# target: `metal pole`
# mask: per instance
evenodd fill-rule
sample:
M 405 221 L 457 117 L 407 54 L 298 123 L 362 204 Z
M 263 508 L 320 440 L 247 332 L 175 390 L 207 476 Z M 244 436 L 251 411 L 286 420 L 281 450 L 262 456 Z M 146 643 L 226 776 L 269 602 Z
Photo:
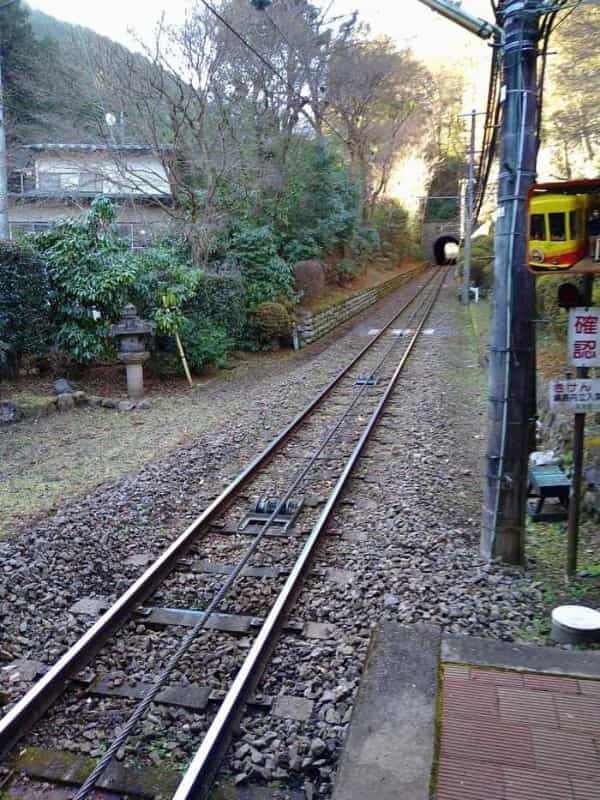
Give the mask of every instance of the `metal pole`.
M 465 204 L 464 245 L 463 290 L 462 300 L 464 305 L 468 305 L 470 301 L 471 268 L 473 221 L 474 187 L 475 132 L 476 120 L 476 111 L 472 109 L 471 116 L 471 121 L 470 144 L 468 164 L 468 175 L 466 191 Z
M 3 87 L 2 78 L 2 59 L 1 42 L 0 45 L 0 240 L 9 238 L 8 205 L 8 171 L 6 141 L 4 118 Z
M 566 574 L 568 578 L 572 578 L 576 573 L 577 567 L 581 502 L 583 483 L 583 468 L 586 413 L 579 413 L 574 415 L 573 456 L 573 472 L 569 506 L 567 541 L 567 557 Z M 593 275 L 584 275 L 583 305 L 588 307 L 592 305 L 593 283 Z M 589 367 L 578 367 L 576 371 L 577 378 L 584 379 L 589 377 Z
M 499 18 L 505 33 L 502 49 L 503 67 L 503 115 L 495 245 L 494 296 L 489 375 L 489 435 L 481 541 L 482 555 L 486 558 L 500 557 L 505 562 L 520 564 L 524 557 L 525 520 L 528 478 L 528 462 L 531 425 L 536 424 L 531 412 L 532 384 L 535 380 L 535 346 L 534 325 L 535 293 L 533 276 L 527 272 L 527 193 L 535 177 L 537 156 L 537 120 L 538 108 L 536 68 L 539 32 L 539 0 L 503 0 L 499 7 Z

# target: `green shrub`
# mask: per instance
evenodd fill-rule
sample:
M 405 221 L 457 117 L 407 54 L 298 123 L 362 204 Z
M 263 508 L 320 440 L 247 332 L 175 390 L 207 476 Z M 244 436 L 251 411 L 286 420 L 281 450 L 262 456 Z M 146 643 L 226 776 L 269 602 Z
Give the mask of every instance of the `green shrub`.
M 536 278 L 536 290 L 537 316 L 546 322 L 540 331 L 547 333 L 561 340 L 566 340 L 568 324 L 568 311 L 559 307 L 558 302 L 558 287 L 566 280 L 565 276 L 556 276 L 549 275 Z M 581 287 L 581 280 L 570 276 L 569 281 L 577 284 Z
M 358 221 L 357 212 L 358 190 L 345 162 L 330 144 L 319 140 L 299 142 L 288 160 L 285 189 L 265 208 L 272 218 L 272 227 L 278 243 L 278 250 L 285 260 L 292 263 L 302 260 L 320 258 L 323 254 L 335 251 L 338 247 L 350 241 Z
M 294 300 L 293 275 L 289 265 L 278 256 L 275 238 L 270 226 L 245 223 L 233 235 L 228 256 L 229 262 L 239 268 L 244 285 L 246 309 L 253 311 L 259 303 L 269 301 Z
M 110 232 L 109 227 L 115 216 L 114 206 L 105 198 L 98 198 L 84 217 L 57 221 L 47 232 L 26 238 L 24 245 L 30 253 L 45 262 L 50 286 L 51 318 L 56 330 L 56 345 L 80 362 L 88 363 L 104 355 L 112 349 L 112 341 L 107 338 L 108 326 L 120 316 L 136 277 L 136 268 L 127 245 Z
M 381 241 L 377 229 L 373 227 L 365 225 L 360 225 L 356 230 L 350 244 L 352 252 L 359 258 L 369 258 L 381 247 Z
M 380 241 L 381 253 L 396 263 L 405 257 L 422 258 L 420 235 L 414 220 L 398 200 L 385 198 L 376 206 L 372 222 L 378 233 Z
M 47 352 L 52 342 L 53 330 L 50 315 L 50 290 L 47 273 L 43 262 L 39 257 L 16 244 L 5 242 L 0 245 L 0 357 L 3 362 L 11 362 L 16 370 L 23 354 L 42 355 Z
M 334 268 L 334 275 L 339 285 L 343 286 L 349 283 L 361 272 L 361 265 L 351 258 L 344 258 L 335 263 Z
M 285 337 L 291 335 L 292 323 L 289 313 L 282 304 L 274 302 L 263 302 L 257 306 L 254 312 L 254 318 L 260 339 L 266 343 L 278 337 Z
M 212 323 L 199 320 L 193 320 L 185 319 L 181 325 L 180 336 L 189 365 L 192 370 L 198 372 L 207 366 L 213 365 L 219 367 L 223 367 L 228 352 L 233 348 L 234 344 L 223 328 L 217 326 Z
M 472 241 L 471 284 L 486 290 L 490 290 L 493 286 L 494 276 L 494 239 L 493 235 L 487 235 L 478 237 Z M 463 275 L 464 263 L 464 248 L 461 247 L 458 260 L 460 274 Z
M 200 280 L 193 296 L 185 306 L 185 312 L 187 317 L 200 321 L 211 321 L 224 330 L 233 341 L 239 342 L 242 338 L 246 325 L 247 319 L 244 286 L 242 279 L 238 276 L 201 273 Z
M 138 310 L 139 314 L 156 323 L 158 333 L 173 334 L 178 331 L 186 315 L 184 308 L 194 298 L 202 279 L 202 273 L 192 265 L 191 260 L 175 245 L 164 243 L 158 246 L 146 249 L 132 258 L 135 265 L 136 277 L 131 289 L 131 297 Z

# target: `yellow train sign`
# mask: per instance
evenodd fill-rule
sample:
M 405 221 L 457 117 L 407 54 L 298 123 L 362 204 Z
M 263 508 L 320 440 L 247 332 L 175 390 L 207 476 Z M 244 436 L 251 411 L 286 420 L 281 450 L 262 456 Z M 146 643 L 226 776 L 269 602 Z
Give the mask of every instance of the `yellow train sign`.
M 533 185 L 529 195 L 529 244 L 528 267 L 535 274 L 561 273 L 578 274 L 600 274 L 600 179 Z

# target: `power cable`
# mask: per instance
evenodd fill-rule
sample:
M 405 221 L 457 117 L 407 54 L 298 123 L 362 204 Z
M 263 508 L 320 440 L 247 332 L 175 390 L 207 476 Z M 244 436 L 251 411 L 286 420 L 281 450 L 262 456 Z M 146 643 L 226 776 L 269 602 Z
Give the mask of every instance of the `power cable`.
M 293 94 L 302 102 L 301 108 L 310 103 L 310 98 L 304 97 L 267 58 L 266 58 L 249 42 L 206 0 L 199 0 L 211 14 L 212 14 L 249 50 L 258 58 L 260 62 L 270 70 L 288 89 Z M 344 142 L 347 140 L 342 135 L 326 118 L 324 121 L 333 133 L 339 137 Z
M 229 30 L 247 49 L 251 51 L 260 62 L 265 66 L 293 93 L 305 104 L 308 102 L 308 98 L 304 98 L 276 67 L 267 59 L 247 40 L 206 0 L 200 0 L 207 10 L 217 18 L 221 24 Z

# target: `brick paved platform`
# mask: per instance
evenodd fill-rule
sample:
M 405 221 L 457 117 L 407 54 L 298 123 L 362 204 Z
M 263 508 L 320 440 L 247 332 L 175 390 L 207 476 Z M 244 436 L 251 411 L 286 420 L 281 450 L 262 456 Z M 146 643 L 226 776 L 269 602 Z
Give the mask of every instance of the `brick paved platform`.
M 387 621 L 373 633 L 368 661 L 363 675 L 337 777 L 333 800 L 600 800 L 600 651 L 565 649 L 446 634 L 434 625 L 405 626 Z
M 435 800 L 600 800 L 600 681 L 521 671 L 503 671 L 480 667 L 444 664 L 442 685 L 443 707 L 439 763 Z

